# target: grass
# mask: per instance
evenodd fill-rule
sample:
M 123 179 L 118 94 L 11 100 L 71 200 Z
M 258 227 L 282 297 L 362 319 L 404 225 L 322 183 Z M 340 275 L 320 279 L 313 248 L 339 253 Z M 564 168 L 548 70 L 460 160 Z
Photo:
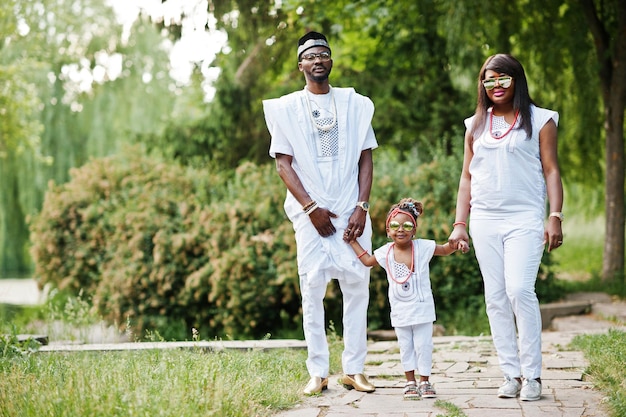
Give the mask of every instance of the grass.
M 23 333 L 29 319 L 37 321 L 47 315 L 66 324 L 76 323 L 77 328 L 93 325 L 93 319 L 80 300 L 67 300 L 65 307 L 59 308 L 58 302 L 37 308 L 22 308 L 0 305 L 0 417 L 10 416 L 33 417 L 44 415 L 59 417 L 88 416 L 92 417 L 139 416 L 184 416 L 256 417 L 271 416 L 281 410 L 292 408 L 303 399 L 301 391 L 309 377 L 305 366 L 306 350 L 239 351 L 231 350 L 208 352 L 199 349 L 110 352 L 37 352 L 36 344 L 32 341 L 18 342 L 17 334 Z M 329 345 L 331 353 L 330 372 L 340 372 L 342 343 L 331 322 L 329 334 Z M 159 339 L 157 331 L 147 333 L 147 339 Z
M 462 409 L 452 403 L 445 401 L 440 400 L 436 400 L 434 404 L 437 407 L 442 409 L 446 411 L 445 417 L 466 417 L 468 416 L 462 411 Z M 435 416 L 438 417 L 443 417 L 445 416 L 440 415 Z
M 606 403 L 613 417 L 626 416 L 626 371 L 624 359 L 626 355 L 626 332 L 610 329 L 607 334 L 593 335 L 579 335 L 572 342 L 571 347 L 582 350 L 590 364 L 586 371 L 594 383 L 606 396 Z
M 292 407 L 301 399 L 301 388 L 308 377 L 303 364 L 307 354 L 302 350 L 258 351 L 243 352 L 230 350 L 210 353 L 198 351 L 153 350 L 140 352 L 78 353 L 44 353 L 17 355 L 0 358 L 0 416 L 32 417 L 46 415 L 74 417 L 79 416 L 103 417 L 126 416 L 269 416 L 280 410 Z
M 575 281 L 585 281 L 594 276 L 599 276 L 602 270 L 602 263 L 604 235 L 604 216 L 598 216 L 590 218 L 582 216 L 569 216 L 563 223 L 563 228 L 564 242 L 562 246 L 553 252 L 553 257 L 558 265 L 559 276 L 565 279 Z

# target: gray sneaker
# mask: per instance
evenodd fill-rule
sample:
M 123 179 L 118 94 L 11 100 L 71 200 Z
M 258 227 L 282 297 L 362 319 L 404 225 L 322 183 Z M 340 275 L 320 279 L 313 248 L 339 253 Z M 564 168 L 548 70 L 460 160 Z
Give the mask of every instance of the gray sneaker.
M 532 379 L 534 380 L 524 380 L 522 388 L 520 394 L 520 399 L 524 401 L 536 401 L 540 399 L 542 390 L 542 385 L 539 381 Z
M 503 385 L 498 389 L 498 398 L 516 398 L 519 393 L 521 389 L 521 385 L 515 378 L 511 378 L 505 375 L 505 381 Z

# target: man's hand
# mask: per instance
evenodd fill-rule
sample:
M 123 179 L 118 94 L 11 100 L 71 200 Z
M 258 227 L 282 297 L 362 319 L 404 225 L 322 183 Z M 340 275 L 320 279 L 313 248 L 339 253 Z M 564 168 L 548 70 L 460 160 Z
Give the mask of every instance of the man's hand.
M 354 211 L 349 220 L 347 228 L 346 228 L 343 236 L 343 240 L 347 242 L 353 241 L 362 235 L 365 227 L 366 221 L 366 213 L 362 208 L 356 207 Z
M 325 208 L 319 207 L 312 212 L 311 212 L 309 216 L 311 221 L 318 232 L 322 237 L 328 237 L 334 234 L 336 230 L 330 218 L 337 218 L 337 215 Z

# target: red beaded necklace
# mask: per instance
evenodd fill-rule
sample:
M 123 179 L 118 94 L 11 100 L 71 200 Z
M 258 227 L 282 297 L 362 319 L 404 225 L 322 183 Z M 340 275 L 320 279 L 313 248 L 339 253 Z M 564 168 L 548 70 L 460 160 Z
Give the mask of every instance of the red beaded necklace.
M 515 126 L 518 119 L 519 114 L 519 110 L 515 112 L 515 117 L 513 122 L 505 133 L 500 135 L 494 135 L 492 131 L 493 117 L 493 109 L 490 114 L 490 118 L 489 129 L 490 134 L 494 139 L 499 140 L 503 138 L 511 132 L 511 131 Z
M 393 270 L 391 267 L 389 260 L 391 249 L 395 246 L 395 242 L 390 245 L 386 257 L 386 261 L 387 271 L 391 279 L 398 284 L 403 284 L 408 281 L 413 272 L 414 266 L 414 242 L 411 242 L 411 264 L 409 272 L 407 276 L 404 280 L 400 281 L 396 279 L 393 275 Z

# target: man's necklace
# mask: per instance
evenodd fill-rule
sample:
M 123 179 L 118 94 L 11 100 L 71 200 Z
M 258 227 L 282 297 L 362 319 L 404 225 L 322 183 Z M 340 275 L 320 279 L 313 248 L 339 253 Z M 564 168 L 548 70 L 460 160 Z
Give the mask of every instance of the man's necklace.
M 498 140 L 503 138 L 511 132 L 511 131 L 515 126 L 518 119 L 519 114 L 519 110 L 515 113 L 515 117 L 513 122 L 508 129 L 503 134 L 498 131 L 494 132 L 492 131 L 493 121 L 493 111 L 491 111 L 490 116 L 489 130 L 490 134 L 493 138 Z
M 390 245 L 387 253 L 386 258 L 387 269 L 389 276 L 392 280 L 398 284 L 403 284 L 407 282 L 411 276 L 413 272 L 414 266 L 414 242 L 411 242 L 411 264 L 408 275 L 401 281 L 397 280 L 393 275 L 393 267 L 392 269 L 389 261 L 391 249 L 395 246 L 395 242 Z M 395 263 L 395 258 L 394 261 Z
M 328 125 L 319 125 L 313 116 L 312 108 L 311 107 L 310 100 L 307 93 L 306 101 L 310 118 L 315 127 L 320 130 L 326 132 L 331 130 L 336 125 L 337 117 L 336 102 L 335 104 L 334 93 L 331 86 L 330 91 L 332 104 L 332 108 L 333 118 L 332 123 Z

